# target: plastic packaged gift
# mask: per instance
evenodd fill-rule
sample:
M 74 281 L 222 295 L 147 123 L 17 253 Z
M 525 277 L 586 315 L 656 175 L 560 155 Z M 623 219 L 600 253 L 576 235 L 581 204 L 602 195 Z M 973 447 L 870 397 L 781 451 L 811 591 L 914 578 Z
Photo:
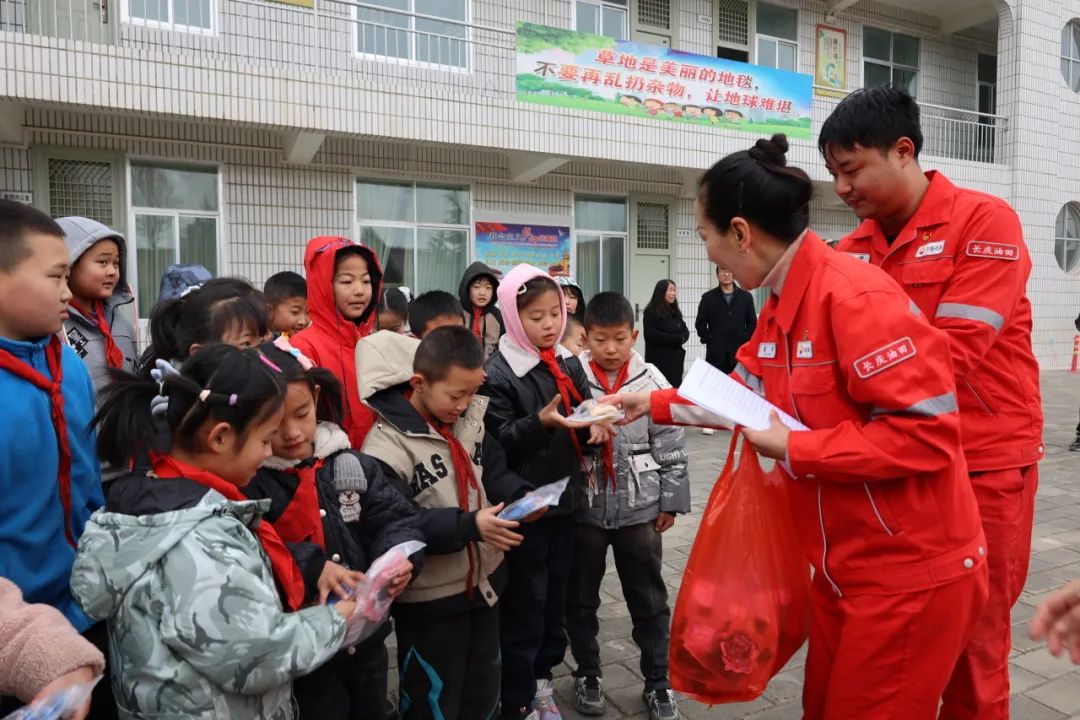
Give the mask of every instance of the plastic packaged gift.
M 625 415 L 622 409 L 612 404 L 600 403 L 594 399 L 588 399 L 579 404 L 567 418 L 569 421 L 592 424 L 610 424 L 623 419 Z
M 557 505 L 569 482 L 569 476 L 555 482 L 545 485 L 508 505 L 497 514 L 500 519 L 516 521 L 522 519 L 544 507 Z
M 387 618 L 392 601 L 388 590 L 397 574 L 409 563 L 409 557 L 426 546 L 424 542 L 412 540 L 394 546 L 377 558 L 368 569 L 355 591 L 356 609 L 348 620 L 344 647 L 350 647 L 360 642 L 372 634 Z
M 51 695 L 34 705 L 21 708 L 6 716 L 3 720 L 60 720 L 71 715 L 81 708 L 88 699 L 97 683 L 101 680 L 103 676 L 99 676 L 91 682 L 74 685 Z
M 735 448 L 740 434 L 735 431 L 726 464 L 712 492 L 690 554 L 673 615 L 670 648 L 670 675 L 673 688 L 707 704 L 751 701 L 762 694 L 770 680 L 802 645 L 808 634 L 810 570 L 795 533 L 785 485 L 778 471 L 765 475 L 750 444 L 744 442 L 739 468 L 733 471 Z

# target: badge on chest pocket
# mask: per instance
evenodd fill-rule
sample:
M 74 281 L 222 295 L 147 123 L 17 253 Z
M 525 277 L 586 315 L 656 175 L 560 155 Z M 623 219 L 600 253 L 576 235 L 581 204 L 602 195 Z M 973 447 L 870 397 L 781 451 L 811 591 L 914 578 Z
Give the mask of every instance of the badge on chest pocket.
M 797 343 L 796 356 L 799 359 L 813 359 L 813 351 L 812 342 L 807 340 L 808 341 L 801 341 Z
M 776 357 L 776 343 L 759 343 L 758 358 L 773 359 Z

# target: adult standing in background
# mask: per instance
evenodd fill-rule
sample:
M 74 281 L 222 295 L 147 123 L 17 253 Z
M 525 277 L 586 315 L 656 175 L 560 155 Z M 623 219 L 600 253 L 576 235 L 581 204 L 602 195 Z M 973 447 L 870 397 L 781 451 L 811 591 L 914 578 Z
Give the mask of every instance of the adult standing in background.
M 678 387 L 682 381 L 685 355 L 684 345 L 689 338 L 689 332 L 677 302 L 677 287 L 671 279 L 663 279 L 657 282 L 650 300 L 643 313 L 643 322 L 645 345 L 645 360 L 658 368 L 671 386 Z
M 701 342 L 706 348 L 706 361 L 726 374 L 730 374 L 736 366 L 735 355 L 739 348 L 749 340 L 757 325 L 757 316 L 752 295 L 747 291 L 736 286 L 731 272 L 718 266 L 717 271 L 718 287 L 704 293 L 700 301 L 695 326 Z

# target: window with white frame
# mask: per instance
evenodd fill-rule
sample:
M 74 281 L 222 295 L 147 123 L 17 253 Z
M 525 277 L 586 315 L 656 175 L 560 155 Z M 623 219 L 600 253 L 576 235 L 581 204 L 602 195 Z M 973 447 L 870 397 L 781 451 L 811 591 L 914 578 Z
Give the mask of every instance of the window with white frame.
M 606 36 L 619 40 L 624 40 L 628 38 L 628 0 L 575 0 L 575 29 L 579 32 L 583 32 Z
M 437 289 L 456 293 L 461 276 L 466 267 L 470 241 L 470 192 L 468 187 L 431 185 L 421 183 L 361 180 L 356 185 L 358 238 L 374 250 L 383 267 L 384 283 L 388 286 L 406 285 L 416 294 Z
M 219 189 L 217 168 L 141 163 L 131 163 L 132 212 L 134 219 L 134 241 L 136 269 L 140 317 L 146 317 L 157 300 L 161 275 L 169 265 L 180 263 L 194 263 L 202 265 L 216 275 L 218 271 Z
M 1080 262 L 1080 203 L 1074 202 L 1068 202 L 1059 212 L 1056 220 L 1055 233 L 1055 257 L 1062 270 L 1068 273 L 1074 271 Z
M 769 67 L 792 71 L 797 71 L 798 63 L 798 12 L 794 9 L 758 2 L 756 6 L 756 64 Z
M 363 7 L 356 7 L 357 28 L 356 51 L 362 56 L 385 60 L 413 61 L 445 68 L 466 70 L 469 66 L 468 39 L 469 0 L 364 0 Z M 369 6 L 376 6 L 386 9 L 378 10 Z
M 211 34 L 214 29 L 214 15 L 216 8 L 216 0 L 126 0 L 126 20 L 132 23 L 183 31 Z
M 863 31 L 863 87 L 894 86 L 904 89 L 913 97 L 917 97 L 919 67 L 920 41 L 915 37 L 864 26 Z
M 576 264 L 575 277 L 586 299 L 602 291 L 612 291 L 624 293 L 627 266 L 628 228 L 628 208 L 625 198 L 577 197 L 575 201 L 575 226 Z
M 1060 61 L 1062 74 L 1069 87 L 1075 92 L 1080 92 L 1080 20 L 1072 19 L 1063 27 L 1061 35 Z

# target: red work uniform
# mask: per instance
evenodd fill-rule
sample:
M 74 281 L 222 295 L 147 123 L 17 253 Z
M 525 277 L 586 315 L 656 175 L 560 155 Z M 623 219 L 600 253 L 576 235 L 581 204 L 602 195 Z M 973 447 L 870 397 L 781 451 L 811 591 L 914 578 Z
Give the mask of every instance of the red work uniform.
M 1038 462 L 1043 454 L 1039 369 L 1031 346 L 1032 310 L 1025 289 L 1032 265 L 1016 213 L 1000 198 L 955 187 L 943 174 L 929 172 L 930 186 L 914 215 L 890 245 L 876 220 L 865 221 L 837 247 L 877 265 L 896 279 L 933 325 L 947 334 L 957 383 L 963 447 L 986 535 L 990 578 L 990 599 L 970 646 L 961 658 L 945 695 L 942 719 L 973 718 L 992 720 L 1009 717 L 1009 656 L 1011 645 L 1011 608 L 1023 589 L 1029 565 Z
M 753 338 L 739 350 L 734 376 L 812 429 L 790 433 L 788 452 L 790 498 L 805 555 L 814 567 L 810 640 L 803 699 L 804 717 L 811 720 L 933 719 L 956 661 L 969 640 L 987 599 L 985 541 L 961 449 L 954 377 L 945 334 L 930 326 L 896 284 L 878 269 L 828 248 L 819 237 L 809 231 L 794 252 L 783 286 L 765 303 Z M 687 410 L 673 390 L 653 393 L 653 418 L 658 422 L 678 422 Z

